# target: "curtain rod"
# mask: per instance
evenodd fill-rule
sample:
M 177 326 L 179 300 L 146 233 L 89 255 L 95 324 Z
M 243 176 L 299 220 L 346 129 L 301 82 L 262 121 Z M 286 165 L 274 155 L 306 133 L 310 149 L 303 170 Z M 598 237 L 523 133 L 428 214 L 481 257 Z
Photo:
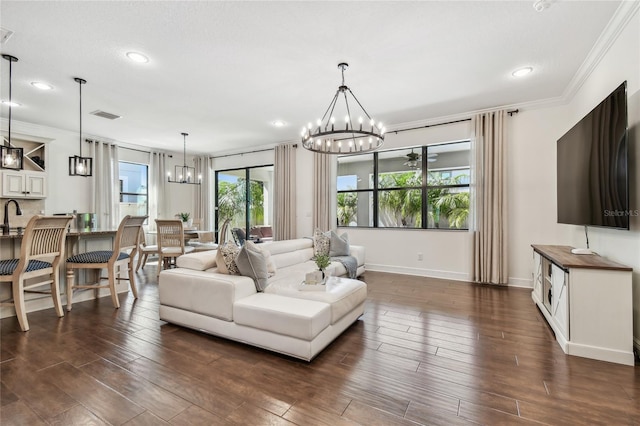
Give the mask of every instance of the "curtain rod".
M 427 125 L 410 128 L 394 130 L 392 132 L 391 130 L 386 133 L 394 133 L 396 134 L 400 132 L 415 130 L 426 128 L 434 127 L 444 125 L 453 124 L 461 122 L 471 121 L 471 118 L 465 118 L 467 119 L 463 119 L 446 122 Z
M 118 145 L 118 148 L 121 149 L 125 149 L 138 152 L 149 154 L 151 154 L 151 151 L 149 151 L 123 146 Z M 97 141 L 90 139 L 85 139 L 85 142 L 90 143 L 94 143 Z M 174 158 L 172 154 L 168 154 L 166 155 L 170 158 Z
M 229 157 L 234 156 L 256 153 L 263 152 L 272 151 L 276 148 L 267 148 L 269 149 L 252 150 L 254 151 L 243 152 L 239 153 L 222 155 L 218 156 L 210 156 L 209 159 L 213 159 Z M 291 145 L 295 148 L 297 148 L 298 144 L 295 144 Z
M 387 133 L 393 133 L 398 134 L 396 133 L 407 131 L 433 127 L 444 125 L 453 124 L 462 122 L 471 121 L 471 118 L 462 119 L 451 121 L 421 126 L 411 128 L 401 129 L 390 131 Z M 518 113 L 520 111 L 517 109 L 513 110 L 507 111 L 507 115 L 511 116 Z

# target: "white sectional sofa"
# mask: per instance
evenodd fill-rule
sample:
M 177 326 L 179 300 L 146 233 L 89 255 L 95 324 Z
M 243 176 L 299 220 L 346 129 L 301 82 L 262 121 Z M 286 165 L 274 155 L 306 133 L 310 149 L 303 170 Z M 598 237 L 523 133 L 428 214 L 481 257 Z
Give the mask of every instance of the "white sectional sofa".
M 323 291 L 303 291 L 298 288 L 304 280 L 306 273 L 317 269 L 313 260 L 313 239 L 302 239 L 279 241 L 260 245 L 261 249 L 269 252 L 277 270 L 264 292 L 258 292 L 252 278 L 244 276 L 217 273 L 216 250 L 184 255 L 177 259 L 177 268 L 162 271 L 159 278 L 160 318 L 165 321 L 309 361 L 321 351 L 363 314 L 367 290 L 364 282 L 343 277 L 348 273 L 342 263 L 334 261 L 330 267 L 336 276 L 328 281 Z M 357 259 L 357 275 L 364 273 L 365 252 L 362 246 L 350 246 L 350 254 Z

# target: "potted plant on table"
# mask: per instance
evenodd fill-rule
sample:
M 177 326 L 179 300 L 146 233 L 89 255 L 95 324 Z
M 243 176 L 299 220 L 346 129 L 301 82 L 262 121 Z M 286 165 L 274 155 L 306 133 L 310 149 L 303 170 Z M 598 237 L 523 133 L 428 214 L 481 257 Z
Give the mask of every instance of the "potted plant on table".
M 321 278 L 323 283 L 325 280 L 326 274 L 325 269 L 329 266 L 331 262 L 330 257 L 326 254 L 318 254 L 315 258 L 315 262 L 321 274 Z
M 189 227 L 192 226 L 192 220 L 190 216 L 190 213 L 186 212 L 182 212 L 175 215 L 182 221 L 184 225 Z

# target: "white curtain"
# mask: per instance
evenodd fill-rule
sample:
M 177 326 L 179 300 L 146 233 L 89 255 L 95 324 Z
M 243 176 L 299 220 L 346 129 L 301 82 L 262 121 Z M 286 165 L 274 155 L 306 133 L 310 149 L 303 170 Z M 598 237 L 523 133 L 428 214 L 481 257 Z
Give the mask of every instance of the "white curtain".
M 332 189 L 332 156 L 327 154 L 314 153 L 313 188 L 313 215 L 312 219 L 313 229 L 320 229 L 325 231 L 333 228 L 331 223 Z
M 506 112 L 502 110 L 476 115 L 472 120 L 472 126 L 474 130 L 473 153 L 474 178 L 472 183 L 474 220 L 471 227 L 474 238 L 474 282 L 497 284 L 508 284 L 507 218 L 506 134 L 505 125 Z
M 119 203 L 120 189 L 119 176 L 118 149 L 117 145 L 111 143 L 94 140 L 91 146 L 91 155 L 93 159 L 93 190 L 92 209 L 98 219 L 98 227 L 105 229 L 110 229 L 117 228 L 120 220 L 119 215 Z
M 296 238 L 296 223 L 297 219 L 296 204 L 296 146 L 291 144 L 283 144 L 275 147 L 274 176 L 275 183 L 274 200 L 274 226 L 273 230 L 274 240 L 283 240 Z
M 166 194 L 167 177 L 166 162 L 166 154 L 161 152 L 151 152 L 149 160 L 149 215 L 148 224 L 149 230 L 156 231 L 155 219 L 168 217 L 166 213 L 168 204 Z
M 194 218 L 202 219 L 202 229 L 207 230 L 213 230 L 213 211 L 212 176 L 211 160 L 206 156 L 194 157 L 194 163 L 196 176 L 202 176 L 201 184 L 197 188 L 195 201 Z

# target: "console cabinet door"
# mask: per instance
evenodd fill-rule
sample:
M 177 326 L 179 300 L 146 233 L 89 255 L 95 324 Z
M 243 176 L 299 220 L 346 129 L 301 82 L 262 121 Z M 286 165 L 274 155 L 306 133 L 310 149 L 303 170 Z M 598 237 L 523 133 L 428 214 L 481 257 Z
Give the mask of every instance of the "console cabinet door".
M 534 251 L 533 254 L 533 297 L 534 301 L 541 303 L 542 302 L 543 292 L 542 256 L 538 253 Z
M 569 329 L 569 274 L 554 264 L 552 267 L 552 274 L 551 278 L 552 284 L 552 307 L 551 312 L 554 320 L 558 326 L 558 330 L 562 333 L 566 340 L 570 340 Z

